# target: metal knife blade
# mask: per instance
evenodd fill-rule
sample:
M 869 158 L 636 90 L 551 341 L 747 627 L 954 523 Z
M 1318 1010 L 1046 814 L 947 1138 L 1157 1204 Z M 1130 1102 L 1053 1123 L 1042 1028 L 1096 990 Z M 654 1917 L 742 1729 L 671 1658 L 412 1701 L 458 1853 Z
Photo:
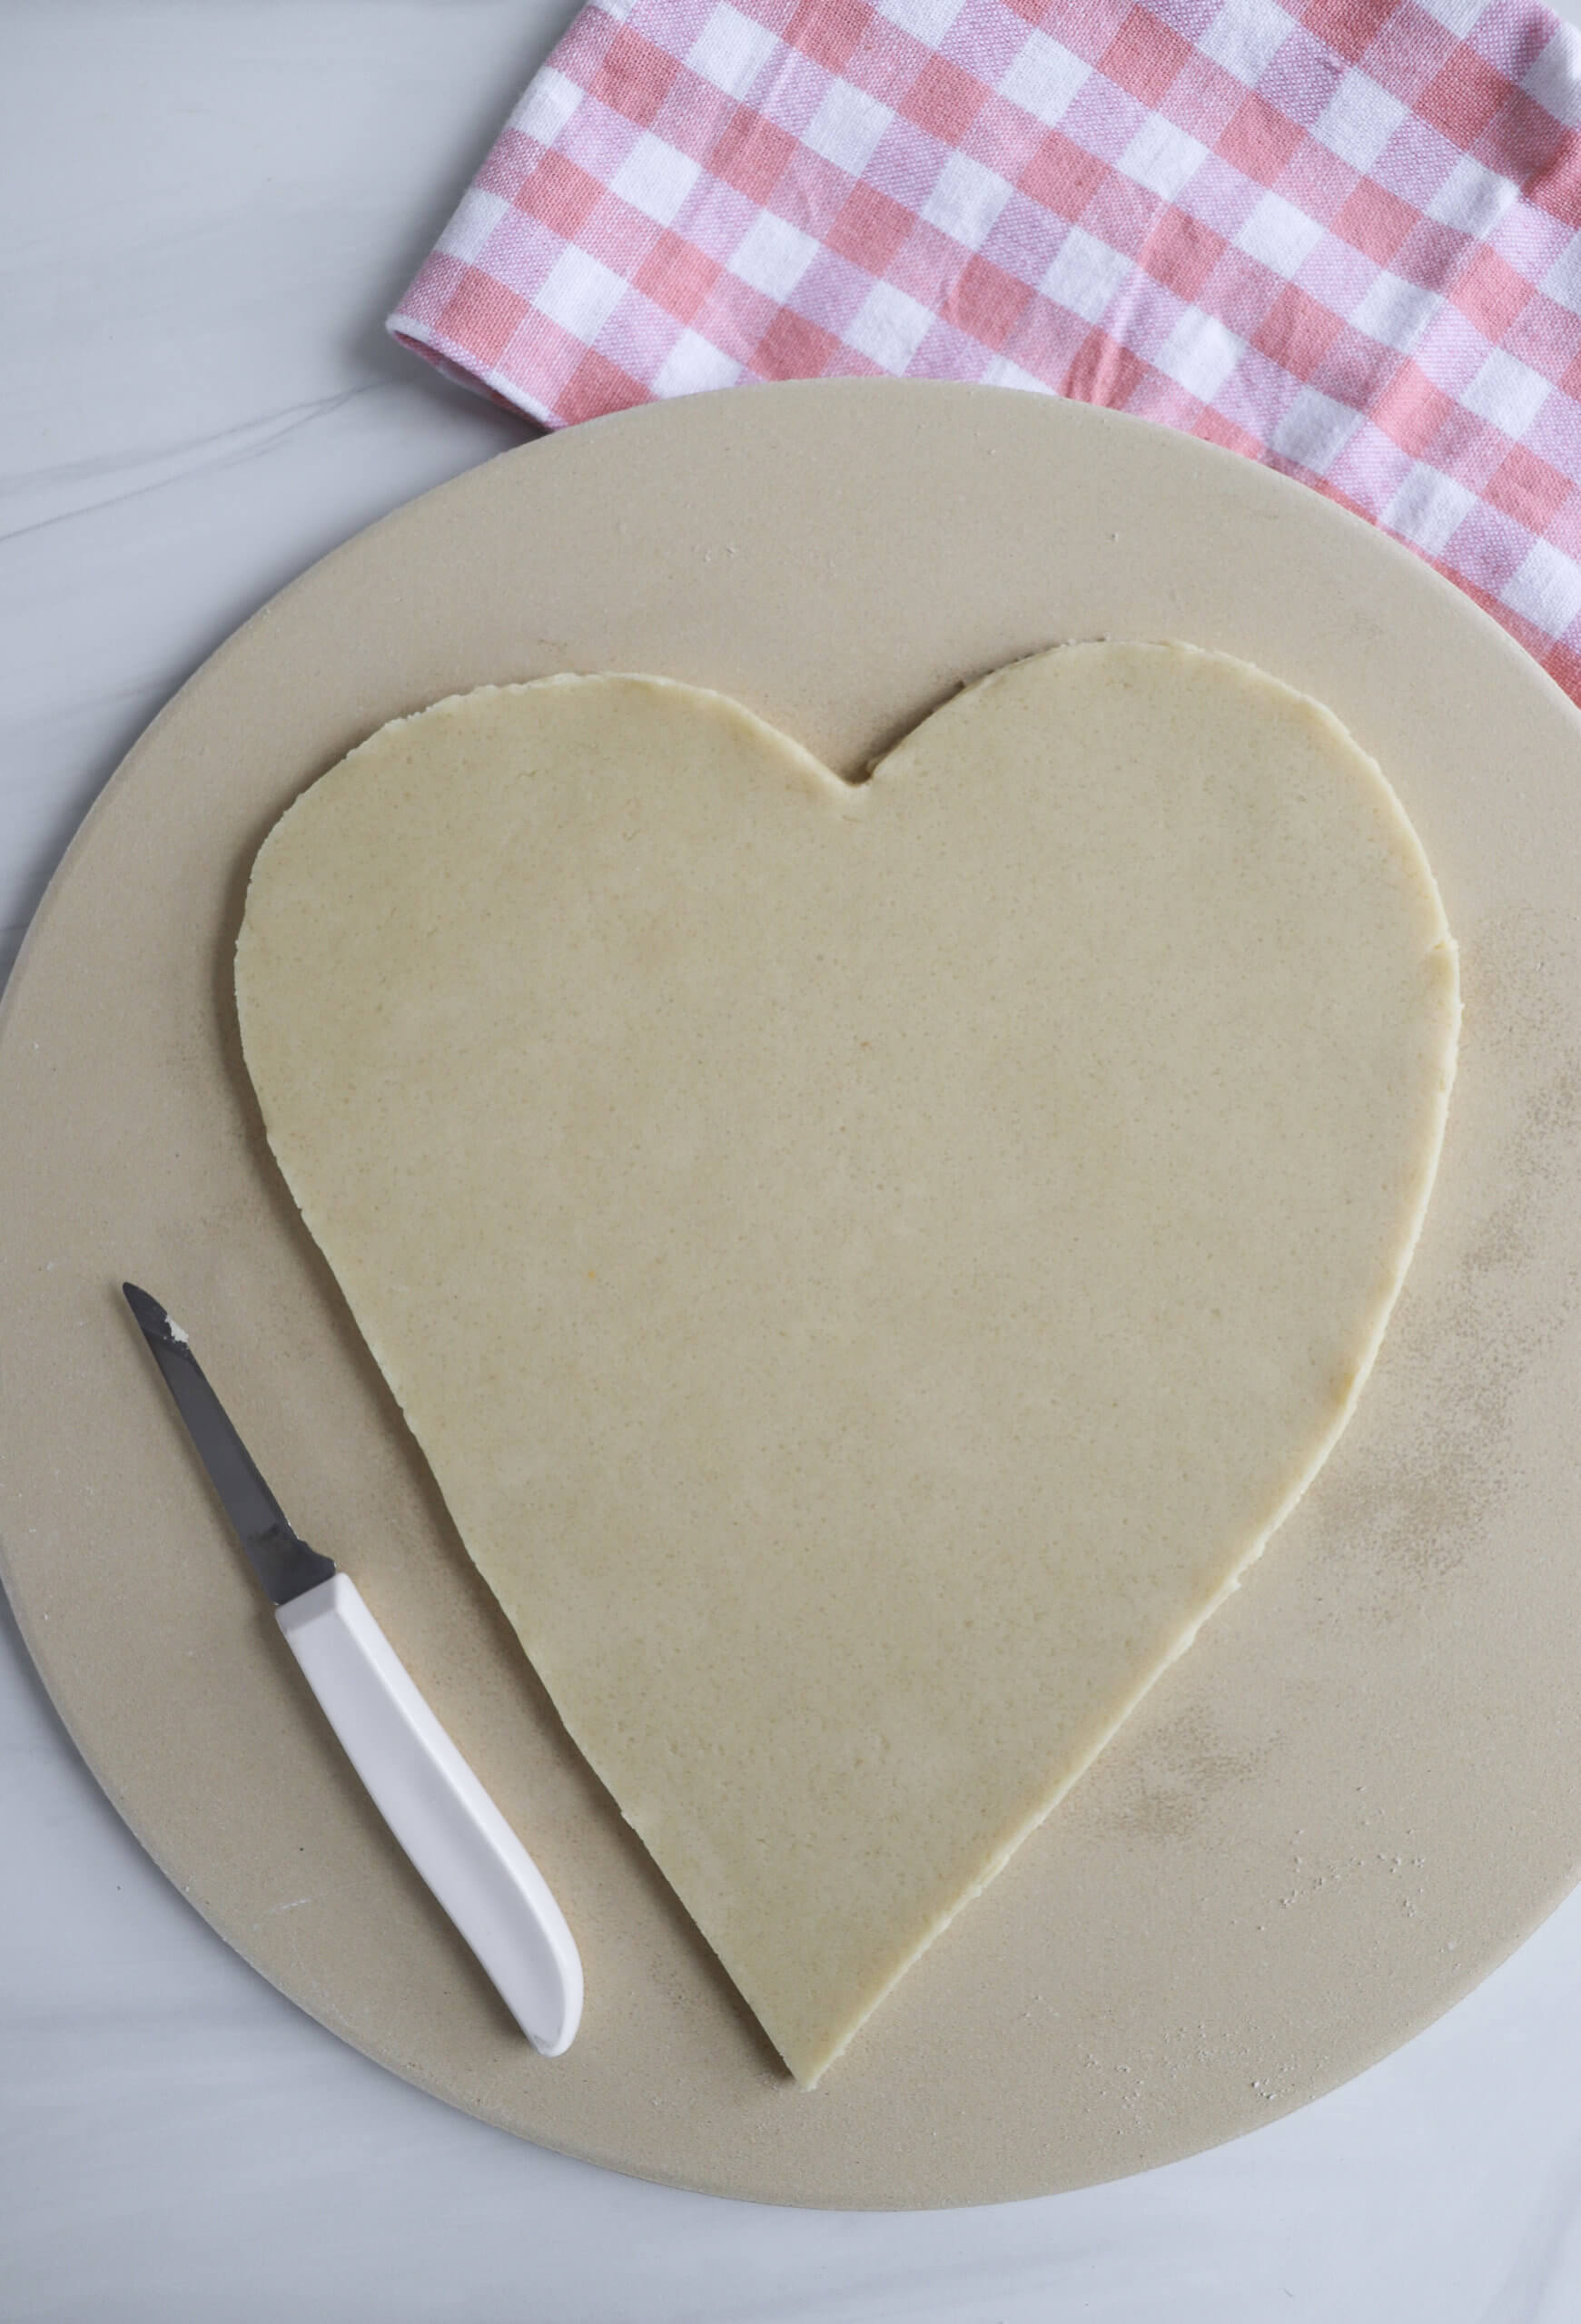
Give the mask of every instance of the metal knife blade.
M 333 1561 L 304 1543 L 292 1529 L 193 1355 L 185 1334 L 152 1295 L 125 1282 L 124 1295 L 158 1365 L 195 1448 L 262 1588 L 277 1606 L 285 1605 L 331 1578 L 337 1571 Z

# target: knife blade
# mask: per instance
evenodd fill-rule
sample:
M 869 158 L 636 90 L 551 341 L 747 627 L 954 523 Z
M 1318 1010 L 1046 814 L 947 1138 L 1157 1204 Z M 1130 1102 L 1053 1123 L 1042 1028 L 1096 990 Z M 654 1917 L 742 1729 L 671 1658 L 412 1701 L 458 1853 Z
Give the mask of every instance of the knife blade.
M 128 1282 L 123 1291 L 220 1500 L 265 1592 L 276 1606 L 286 1604 L 327 1580 L 337 1571 L 334 1562 L 303 1543 L 292 1529 L 193 1354 L 188 1337 L 151 1295 Z
M 583 1970 L 572 1934 L 543 1876 L 425 1701 L 349 1576 L 296 1534 L 198 1364 L 186 1334 L 150 1294 L 127 1282 L 123 1293 L 254 1572 L 276 1608 L 276 1620 L 331 1727 L 397 1840 L 472 1950 L 533 2047 L 546 2056 L 562 2055 L 578 2032 L 583 2000 Z

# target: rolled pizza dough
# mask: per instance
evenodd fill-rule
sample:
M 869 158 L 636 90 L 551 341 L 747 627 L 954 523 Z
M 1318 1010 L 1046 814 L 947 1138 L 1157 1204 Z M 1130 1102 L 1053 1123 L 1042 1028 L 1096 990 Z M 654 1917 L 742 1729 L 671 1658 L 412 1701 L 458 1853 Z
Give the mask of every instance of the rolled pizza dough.
M 383 728 L 308 790 L 270 833 L 253 869 L 235 965 L 243 1048 L 275 1156 L 424 1452 L 461 1534 L 581 1747 L 800 2081 L 813 2083 L 906 1966 L 1052 1807 L 1265 1543 L 1336 1441 L 1369 1367 L 1418 1231 L 1441 1138 L 1459 1017 L 1456 952 L 1425 855 L 1379 771 L 1323 708 L 1244 664 L 1177 645 L 1090 644 L 1035 655 L 963 692 L 854 785 L 724 696 L 654 677 L 564 677 L 470 693 Z

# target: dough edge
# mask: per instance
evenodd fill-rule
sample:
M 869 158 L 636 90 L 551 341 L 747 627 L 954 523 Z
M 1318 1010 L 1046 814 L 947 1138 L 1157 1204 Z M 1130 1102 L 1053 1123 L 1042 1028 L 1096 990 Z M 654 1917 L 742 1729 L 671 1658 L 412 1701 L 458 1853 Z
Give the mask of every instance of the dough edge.
M 479 698 L 614 684 L 685 695 L 738 723 L 786 756 L 814 792 L 847 812 L 862 812 L 867 787 L 903 776 L 907 754 L 922 729 L 976 694 L 992 690 L 1033 662 L 1119 646 L 1230 668 L 1299 709 L 1365 770 L 1384 806 L 1394 839 L 1431 903 L 1437 931 L 1423 956 L 1437 967 L 1435 995 L 1446 1019 L 1442 1068 L 1399 1243 L 1346 1397 L 1270 1519 L 1193 1620 L 1154 1661 L 1088 1752 L 1007 1836 L 996 1842 L 969 1882 L 860 2001 L 840 2036 L 812 2061 L 788 2066 L 794 2086 L 809 2093 L 845 2052 L 865 2023 L 965 1906 L 983 1893 L 1024 1842 L 1063 1801 L 1166 1670 L 1189 1649 L 1211 1615 L 1233 1594 L 1306 1493 L 1349 1424 L 1374 1365 L 1422 1231 L 1441 1156 L 1457 1064 L 1462 1009 L 1457 947 L 1448 925 L 1437 880 L 1417 832 L 1382 768 L 1328 704 L 1240 656 L 1181 640 L 1097 636 L 1054 641 L 967 679 L 917 716 L 900 740 L 874 755 L 853 778 L 840 775 L 785 730 L 724 691 L 657 674 L 628 671 L 562 672 L 527 680 L 489 683 L 456 692 L 386 721 L 308 783 L 272 824 L 252 861 L 235 948 L 235 994 L 245 1056 L 248 909 L 272 848 L 300 806 L 323 784 L 351 776 L 358 763 L 394 731 L 458 712 Z M 266 1141 L 307 1232 L 319 1248 L 294 1182 L 260 1103 Z M 389 1368 L 359 1317 L 357 1329 L 412 1428 Z M 608 1788 L 596 1759 L 573 1735 L 569 1738 Z

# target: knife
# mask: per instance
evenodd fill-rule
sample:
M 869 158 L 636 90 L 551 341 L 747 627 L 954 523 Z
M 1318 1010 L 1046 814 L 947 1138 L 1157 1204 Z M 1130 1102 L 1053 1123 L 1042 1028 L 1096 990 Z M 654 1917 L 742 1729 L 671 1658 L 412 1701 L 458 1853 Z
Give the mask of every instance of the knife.
M 392 1833 L 477 1957 L 534 2049 L 548 2057 L 564 2053 L 578 2028 L 583 1999 L 581 1960 L 565 1917 L 539 1869 L 419 1692 L 350 1578 L 296 1535 L 194 1358 L 186 1334 L 151 1295 L 127 1282 L 123 1292 L 254 1572 L 276 1609 L 277 1622 L 340 1741 Z

